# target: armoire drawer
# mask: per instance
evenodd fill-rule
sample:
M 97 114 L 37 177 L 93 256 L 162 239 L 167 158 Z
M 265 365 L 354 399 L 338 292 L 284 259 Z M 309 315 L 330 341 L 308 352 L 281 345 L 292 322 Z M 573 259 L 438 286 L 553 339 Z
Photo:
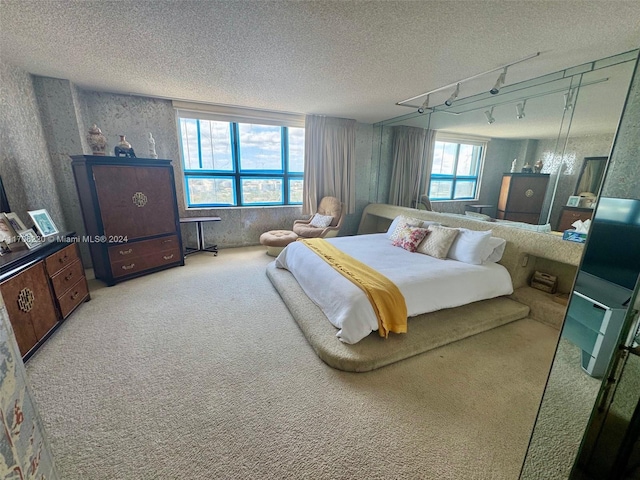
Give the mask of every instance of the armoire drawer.
M 130 243 L 109 247 L 108 251 L 110 262 L 112 263 L 130 260 L 145 255 L 154 253 L 180 246 L 176 235 L 170 236 Z
M 180 249 L 178 245 L 166 250 L 158 251 L 145 255 L 134 257 L 116 262 L 112 262 L 111 266 L 113 277 L 121 277 L 127 275 L 154 268 L 176 263 L 182 260 Z

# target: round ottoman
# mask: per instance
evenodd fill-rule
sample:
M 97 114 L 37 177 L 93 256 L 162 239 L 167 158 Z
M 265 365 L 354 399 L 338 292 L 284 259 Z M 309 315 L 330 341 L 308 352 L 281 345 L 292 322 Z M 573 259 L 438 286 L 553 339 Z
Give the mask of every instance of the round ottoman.
M 273 230 L 263 233 L 260 237 L 260 244 L 267 246 L 267 254 L 276 257 L 288 244 L 297 241 L 298 235 L 292 231 L 286 230 Z

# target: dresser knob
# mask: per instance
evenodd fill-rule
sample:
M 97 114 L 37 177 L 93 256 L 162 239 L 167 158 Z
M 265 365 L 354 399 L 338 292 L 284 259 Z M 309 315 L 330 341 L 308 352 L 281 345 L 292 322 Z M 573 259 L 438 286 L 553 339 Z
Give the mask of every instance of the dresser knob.
M 121 250 L 119 251 L 120 255 L 127 255 L 131 253 L 132 253 L 132 248 L 131 248 L 127 250 Z
M 131 263 L 133 264 L 126 266 L 128 265 L 123 265 L 121 268 L 124 270 L 129 270 L 134 268 L 135 264 L 136 263 Z
M 166 255 L 162 257 L 166 260 L 172 259 L 174 256 L 174 254 L 170 254 L 172 255 Z

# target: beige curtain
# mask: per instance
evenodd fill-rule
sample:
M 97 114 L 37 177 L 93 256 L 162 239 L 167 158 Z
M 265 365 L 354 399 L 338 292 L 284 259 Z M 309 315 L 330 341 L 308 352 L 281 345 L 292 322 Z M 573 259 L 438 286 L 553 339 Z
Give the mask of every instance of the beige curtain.
M 400 126 L 393 129 L 393 166 L 390 189 L 389 204 L 409 207 L 417 205 L 422 194 L 427 194 L 429 185 L 435 140 L 435 131 L 414 127 Z
M 355 120 L 312 115 L 308 115 L 305 119 L 305 161 L 303 195 L 303 214 L 314 214 L 320 201 L 324 196 L 335 196 L 344 203 L 347 215 L 355 212 Z

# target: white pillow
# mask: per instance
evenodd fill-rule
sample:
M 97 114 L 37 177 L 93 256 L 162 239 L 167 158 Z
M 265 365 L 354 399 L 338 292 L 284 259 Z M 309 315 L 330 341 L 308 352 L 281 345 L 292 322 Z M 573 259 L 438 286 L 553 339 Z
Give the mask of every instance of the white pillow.
M 506 244 L 506 240 L 498 237 L 490 237 L 487 247 L 487 255 L 483 263 L 496 263 L 501 260 L 505 250 Z
M 311 220 L 309 224 L 309 225 L 314 227 L 323 228 L 328 227 L 331 223 L 334 217 L 330 216 L 322 215 L 318 213 L 316 213 Z
M 446 257 L 469 264 L 474 264 L 478 265 L 483 263 L 490 252 L 488 252 L 488 246 L 491 235 L 491 231 L 477 231 L 464 228 L 459 228 L 460 232 L 454 241 Z

